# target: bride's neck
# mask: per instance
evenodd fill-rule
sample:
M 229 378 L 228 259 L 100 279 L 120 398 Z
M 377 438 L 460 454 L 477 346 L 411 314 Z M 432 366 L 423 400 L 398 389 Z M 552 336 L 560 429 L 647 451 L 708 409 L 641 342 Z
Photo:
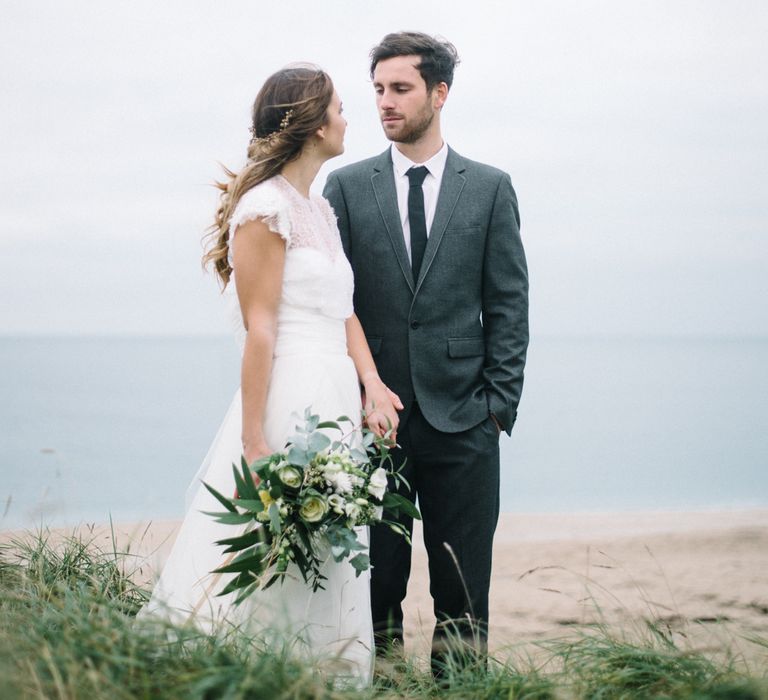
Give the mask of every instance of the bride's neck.
M 299 193 L 308 198 L 310 193 L 310 188 L 318 172 L 325 161 L 326 160 L 316 153 L 317 149 L 313 149 L 309 150 L 305 149 L 297 159 L 288 163 L 282 168 L 281 173 Z

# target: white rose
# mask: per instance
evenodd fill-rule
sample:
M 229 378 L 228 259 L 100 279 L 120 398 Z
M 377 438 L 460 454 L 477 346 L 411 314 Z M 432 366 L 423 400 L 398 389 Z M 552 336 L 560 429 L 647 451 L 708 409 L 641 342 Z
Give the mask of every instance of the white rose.
M 286 486 L 293 488 L 297 488 L 301 485 L 302 479 L 302 475 L 299 470 L 292 466 L 284 466 L 277 471 L 279 478 Z
M 310 523 L 318 522 L 324 517 L 327 511 L 327 505 L 322 499 L 315 496 L 310 496 L 305 498 L 300 509 L 299 513 L 303 520 Z
M 384 468 L 378 467 L 371 475 L 368 487 L 368 492 L 379 500 L 383 499 L 387 486 L 387 476 Z
M 379 505 L 373 507 L 373 514 L 372 516 L 374 520 L 379 521 L 382 519 L 383 515 L 383 506 Z

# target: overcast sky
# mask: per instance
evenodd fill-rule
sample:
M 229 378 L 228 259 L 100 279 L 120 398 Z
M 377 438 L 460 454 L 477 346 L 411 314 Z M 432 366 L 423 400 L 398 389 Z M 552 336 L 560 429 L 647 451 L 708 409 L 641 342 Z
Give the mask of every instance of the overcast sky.
M 284 3 L 171 1 L 94 2 L 4 2 L 0 30 L 0 257 L 0 333 L 220 333 L 228 330 L 214 278 L 199 271 L 200 239 L 217 202 L 209 183 L 219 175 L 217 161 L 239 168 L 246 150 L 251 102 L 265 77 L 289 61 L 318 62 L 333 76 L 349 122 L 346 155 L 329 163 L 316 184 L 320 190 L 328 170 L 382 151 L 386 146 L 377 118 L 366 65 L 369 49 L 389 30 L 415 29 L 448 37 L 463 57 L 444 114 L 444 136 L 459 153 L 508 170 L 518 193 L 531 277 L 531 317 L 533 333 L 768 334 L 768 4 L 761 2 L 440 2 L 335 0 Z

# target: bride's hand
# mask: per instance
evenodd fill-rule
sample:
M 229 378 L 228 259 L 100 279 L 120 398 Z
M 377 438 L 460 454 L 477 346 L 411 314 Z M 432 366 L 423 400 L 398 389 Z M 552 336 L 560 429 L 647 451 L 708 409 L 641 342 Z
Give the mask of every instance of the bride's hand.
M 243 454 L 247 463 L 249 466 L 260 459 L 271 454 L 272 452 L 263 440 L 257 440 L 250 441 L 243 441 Z M 249 470 L 254 486 L 258 486 L 260 482 L 258 476 Z M 234 496 L 235 499 L 239 498 L 237 489 L 235 489 Z
M 249 466 L 260 459 L 270 455 L 272 451 L 263 440 L 256 440 L 252 441 L 243 441 L 243 454 Z
M 365 421 L 369 429 L 380 437 L 384 436 L 391 428 L 390 443 L 395 445 L 399 420 L 397 411 L 403 409 L 403 405 L 398 395 L 391 391 L 381 380 L 377 374 L 370 374 L 363 377 Z

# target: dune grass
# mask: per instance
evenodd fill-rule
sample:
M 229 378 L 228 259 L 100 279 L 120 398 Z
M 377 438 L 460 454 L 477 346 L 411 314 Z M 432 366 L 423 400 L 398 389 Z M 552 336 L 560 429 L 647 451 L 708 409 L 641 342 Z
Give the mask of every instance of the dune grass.
M 372 687 L 364 689 L 345 688 L 323 673 L 321 669 L 290 653 L 288 643 L 247 636 L 233 628 L 212 637 L 194 628 L 135 618 L 148 593 L 133 582 L 124 557 L 115 552 L 101 552 L 80 535 L 53 542 L 42 532 L 0 547 L 0 699 L 41 698 L 104 700 L 151 699 L 285 699 L 456 698 L 540 700 L 578 698 L 601 700 L 644 698 L 706 700 L 768 700 L 768 684 L 763 672 L 738 667 L 733 659 L 716 661 L 684 647 L 656 624 L 648 623 L 643 633 L 624 637 L 601 626 L 542 646 L 544 662 L 508 657 L 491 659 L 486 666 L 447 662 L 443 680 L 436 685 L 423 659 L 392 660 L 382 664 Z M 750 641 L 768 651 L 768 640 L 753 637 Z

